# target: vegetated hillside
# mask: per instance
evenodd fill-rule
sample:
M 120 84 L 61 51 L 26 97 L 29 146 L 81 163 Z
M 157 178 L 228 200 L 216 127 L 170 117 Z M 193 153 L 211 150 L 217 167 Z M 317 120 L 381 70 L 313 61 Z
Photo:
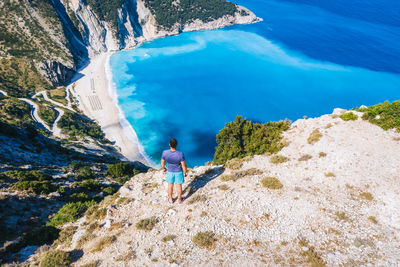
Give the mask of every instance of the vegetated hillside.
M 332 114 L 313 119 L 302 119 L 295 122 L 285 131 L 281 132 L 279 139 L 284 146 L 279 152 L 230 159 L 223 165 L 204 166 L 192 168 L 184 185 L 184 203 L 171 205 L 167 203 L 166 184 L 162 171 L 149 170 L 132 178 L 119 191 L 88 210 L 76 223 L 62 225 L 59 239 L 50 247 L 43 247 L 28 261 L 32 264 L 52 262 L 81 266 L 86 264 L 100 266 L 125 265 L 129 266 L 178 264 L 183 265 L 258 265 L 365 266 L 397 266 L 400 262 L 398 251 L 400 244 L 400 213 L 397 206 L 400 200 L 399 182 L 400 158 L 393 156 L 400 154 L 400 133 L 394 129 L 398 124 L 386 130 L 366 121 L 372 113 L 380 123 L 399 118 L 398 101 L 351 111 L 336 109 Z M 227 126 L 219 135 L 240 122 L 252 128 L 245 119 L 238 118 Z M 234 143 L 232 148 L 235 152 L 237 147 Z M 230 140 L 229 135 L 222 134 Z
M 173 27 L 176 23 L 183 25 L 187 24 L 196 20 L 200 20 L 204 22 L 215 20 L 227 15 L 233 16 L 237 12 L 237 8 L 235 4 L 222 0 L 202 0 L 194 1 L 186 0 L 174 1 L 152 0 L 144 0 L 145 4 L 153 13 L 160 28 L 167 29 Z

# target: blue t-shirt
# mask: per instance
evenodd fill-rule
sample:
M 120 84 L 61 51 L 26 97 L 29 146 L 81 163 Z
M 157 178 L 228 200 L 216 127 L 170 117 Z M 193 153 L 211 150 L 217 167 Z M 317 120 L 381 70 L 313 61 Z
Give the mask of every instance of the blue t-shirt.
M 167 171 L 170 172 L 181 172 L 182 170 L 181 162 L 185 161 L 184 155 L 182 152 L 178 151 L 165 150 L 162 154 L 162 159 L 166 161 L 167 165 Z

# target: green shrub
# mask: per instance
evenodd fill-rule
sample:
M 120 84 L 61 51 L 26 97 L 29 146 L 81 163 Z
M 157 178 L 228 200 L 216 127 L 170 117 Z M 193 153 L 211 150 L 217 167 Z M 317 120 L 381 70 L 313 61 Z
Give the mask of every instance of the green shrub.
M 117 189 L 111 186 L 107 187 L 102 190 L 106 195 L 111 195 L 117 192 Z
M 56 118 L 56 113 L 53 109 L 43 105 L 39 105 L 39 108 L 38 113 L 39 117 L 45 121 L 47 125 L 51 126 L 54 122 Z
M 199 232 L 192 238 L 192 242 L 201 248 L 205 248 L 210 249 L 214 247 L 217 240 L 215 237 L 215 234 L 212 232 L 209 231 L 205 232 Z
M 358 119 L 358 116 L 352 112 L 349 112 L 345 113 L 341 115 L 340 116 L 341 119 L 345 121 L 350 121 L 350 120 L 354 121 Z
M 6 175 L 11 178 L 20 180 L 21 181 L 48 181 L 52 180 L 52 177 L 49 175 L 37 170 L 34 170 L 30 171 L 8 171 L 4 173 Z
M 51 243 L 58 238 L 60 230 L 52 226 L 43 226 L 35 230 L 27 232 L 23 239 L 24 244 L 29 245 L 40 245 L 47 244 Z
M 72 161 L 69 165 L 68 167 L 70 171 L 76 172 L 75 171 L 79 170 L 80 167 L 81 169 L 81 165 L 80 163 L 76 161 Z
M 151 231 L 157 223 L 158 222 L 156 217 L 154 215 L 153 217 L 140 220 L 136 225 L 136 228 L 139 230 Z
M 382 104 L 379 104 L 362 109 L 357 111 L 365 112 L 361 118 L 370 122 L 379 126 L 385 130 L 391 129 L 395 129 L 400 133 L 400 100 L 390 103 L 386 101 Z
M 72 258 L 71 253 L 63 251 L 57 250 L 53 250 L 45 253 L 40 262 L 40 267 L 50 267 L 69 266 L 72 262 Z
M 78 174 L 76 176 L 77 179 L 81 180 L 85 180 L 92 179 L 96 178 L 96 174 L 92 171 L 90 167 L 86 166 L 84 167 L 80 167 L 79 170 Z
M 49 194 L 49 193 L 57 191 L 59 187 L 56 185 L 48 181 L 20 181 L 16 183 L 15 182 L 14 188 L 17 190 L 23 191 L 27 190 L 35 192 L 37 194 Z
M 107 174 L 109 175 L 116 181 L 120 184 L 123 184 L 133 176 L 134 176 L 139 173 L 140 173 L 140 171 L 134 168 L 132 164 L 127 162 L 120 162 L 106 166 L 108 167 Z
M 91 200 L 91 198 L 86 194 L 82 192 L 80 193 L 74 193 L 70 195 L 69 200 L 72 202 L 83 202 Z
M 68 222 L 72 222 L 78 220 L 85 212 L 88 208 L 96 204 L 96 202 L 92 200 L 92 201 L 81 202 L 69 203 L 64 205 L 57 213 L 47 224 L 49 226 L 58 226 L 64 224 Z
M 281 189 L 283 186 L 279 180 L 277 178 L 273 177 L 266 177 L 261 180 L 261 185 L 262 183 L 263 187 L 266 187 L 270 189 Z
M 81 182 L 77 182 L 76 185 L 80 190 L 94 192 L 100 191 L 102 189 L 102 185 L 97 181 L 91 179 Z
M 282 139 L 282 132 L 288 129 L 290 125 L 290 121 L 270 122 L 264 124 L 258 123 L 252 123 L 252 122 L 242 118 L 241 116 L 237 116 L 234 122 L 226 123 L 224 128 L 217 134 L 217 147 L 214 156 L 214 164 L 224 164 L 227 160 L 235 158 L 242 158 L 251 155 L 263 154 L 267 152 L 271 153 L 275 153 L 281 150 L 284 146 L 281 141 Z
M 100 126 L 93 121 L 86 117 L 77 113 L 66 111 L 58 122 L 58 126 L 66 133 L 71 137 L 84 137 L 89 136 L 93 138 L 98 140 L 105 141 L 104 134 L 101 129 Z

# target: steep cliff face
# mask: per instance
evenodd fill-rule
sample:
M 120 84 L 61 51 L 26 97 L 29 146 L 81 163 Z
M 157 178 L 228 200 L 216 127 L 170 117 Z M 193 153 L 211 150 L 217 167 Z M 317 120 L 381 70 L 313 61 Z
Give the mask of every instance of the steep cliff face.
M 240 6 L 236 6 L 236 12 L 232 15 L 226 15 L 219 18 L 204 22 L 199 19 L 194 20 L 189 23 L 182 23 L 178 21 L 168 28 L 160 27 L 155 14 L 149 8 L 145 0 L 132 0 L 123 2 L 122 6 L 118 8 L 117 29 L 109 22 L 100 20 L 99 16 L 84 0 L 70 0 L 63 3 L 68 6 L 67 9 L 71 9 L 77 17 L 81 26 L 83 39 L 89 50 L 90 57 L 103 52 L 127 48 L 133 48 L 142 42 L 170 35 L 175 35 L 183 32 L 199 30 L 219 28 L 235 24 L 246 24 L 255 22 L 259 20 L 250 10 Z
M 185 0 L 164 6 L 164 2 L 160 1 L 140 0 L 106 0 L 102 1 L 88 0 L 39 0 L 31 1 L 27 0 L 19 1 L 5 0 L 0 3 L 0 34 L 0 57 L 10 59 L 18 58 L 36 66 L 32 71 L 43 76 L 50 86 L 54 87 L 64 85 L 69 81 L 77 67 L 85 65 L 89 59 L 101 53 L 127 48 L 132 48 L 145 41 L 189 31 L 219 28 L 234 24 L 243 24 L 255 22 L 259 19 L 250 11 L 243 7 L 221 0 L 192 2 Z M 12 80 L 7 80 L 7 73 L 0 73 L 1 78 L 12 84 Z M 1 87 L 6 91 L 10 88 Z

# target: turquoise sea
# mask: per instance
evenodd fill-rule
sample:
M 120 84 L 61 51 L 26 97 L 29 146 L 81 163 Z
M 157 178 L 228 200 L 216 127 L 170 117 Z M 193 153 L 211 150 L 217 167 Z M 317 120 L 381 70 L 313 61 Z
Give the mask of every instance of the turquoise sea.
M 250 0 L 235 2 L 249 8 L 265 21 L 256 24 L 234 26 L 219 30 L 186 33 L 149 42 L 134 50 L 117 52 L 109 60 L 120 106 L 126 118 L 133 127 L 147 155 L 157 165 L 162 151 L 167 148 L 170 137 L 177 137 L 179 144 L 178 149 L 183 151 L 190 166 L 200 165 L 213 159 L 216 135 L 226 122 L 234 120 L 236 114 L 258 122 L 285 119 L 295 120 L 304 116 L 313 117 L 332 112 L 334 107 L 349 108 L 400 99 L 400 14 L 392 10 L 400 10 L 400 4 L 395 1 L 370 1 L 342 0 L 331 3 L 309 0 Z

